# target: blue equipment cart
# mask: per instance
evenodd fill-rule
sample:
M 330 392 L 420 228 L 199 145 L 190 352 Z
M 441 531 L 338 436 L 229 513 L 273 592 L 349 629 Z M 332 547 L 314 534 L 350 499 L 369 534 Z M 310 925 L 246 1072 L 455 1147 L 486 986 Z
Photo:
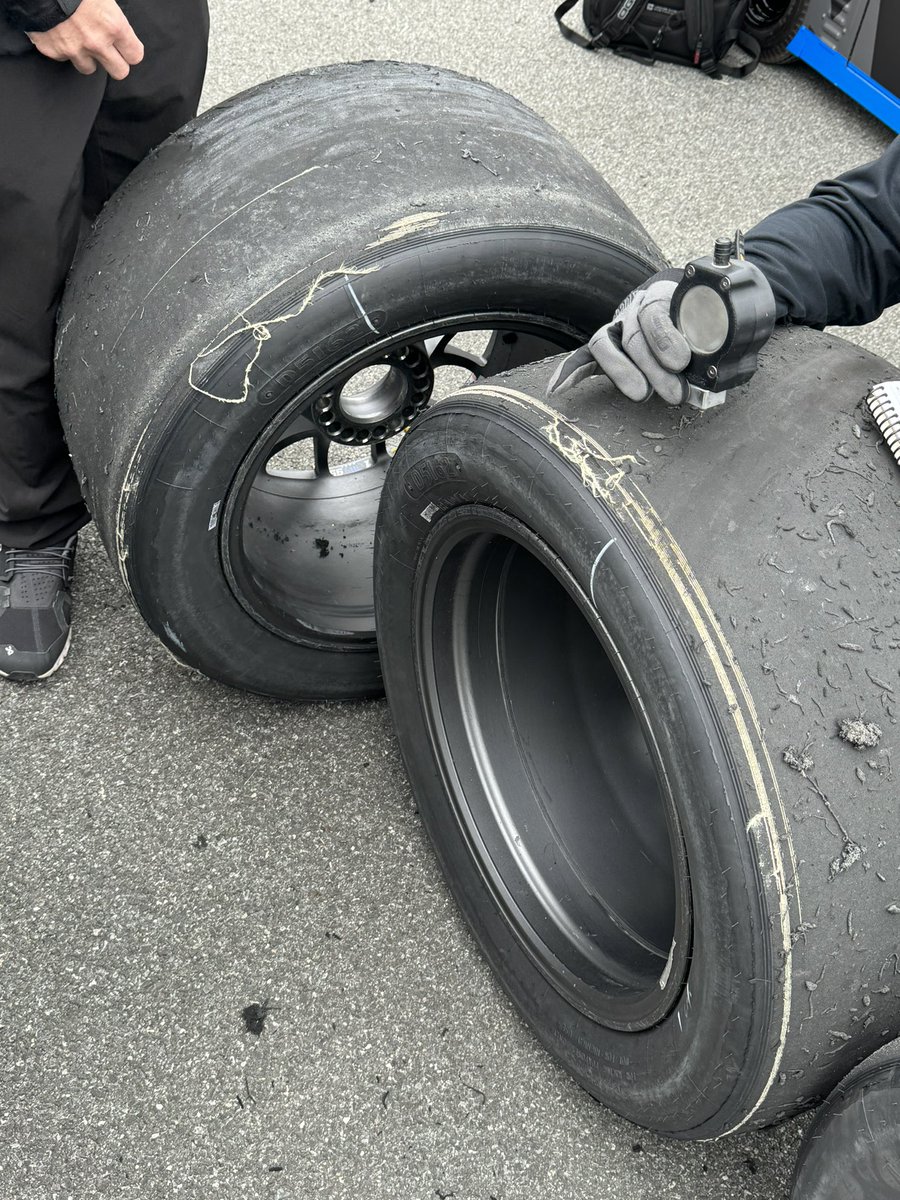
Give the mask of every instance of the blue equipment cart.
M 789 51 L 837 86 L 894 131 L 900 134 L 900 0 L 813 0 L 802 26 L 788 46 Z

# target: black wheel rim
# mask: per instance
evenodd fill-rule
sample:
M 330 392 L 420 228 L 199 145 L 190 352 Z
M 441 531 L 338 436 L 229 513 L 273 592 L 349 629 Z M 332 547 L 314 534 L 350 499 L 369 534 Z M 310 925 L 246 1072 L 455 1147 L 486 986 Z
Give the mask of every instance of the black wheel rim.
M 550 983 L 588 1017 L 616 1029 L 634 1031 L 651 1027 L 672 1011 L 684 987 L 691 942 L 690 883 L 680 826 L 640 696 L 592 608 L 558 559 L 528 530 L 493 510 L 458 510 L 434 531 L 419 567 L 418 673 L 431 736 L 459 830 L 482 878 L 518 942 Z
M 445 394 L 471 381 L 574 347 L 580 337 L 550 319 L 477 313 L 417 327 L 385 340 L 333 368 L 313 385 L 286 402 L 243 460 L 224 506 L 221 528 L 223 566 L 234 596 L 259 624 L 289 641 L 304 643 L 340 642 L 346 649 L 370 650 L 374 642 L 373 552 L 375 523 L 381 490 L 396 440 L 437 392 Z

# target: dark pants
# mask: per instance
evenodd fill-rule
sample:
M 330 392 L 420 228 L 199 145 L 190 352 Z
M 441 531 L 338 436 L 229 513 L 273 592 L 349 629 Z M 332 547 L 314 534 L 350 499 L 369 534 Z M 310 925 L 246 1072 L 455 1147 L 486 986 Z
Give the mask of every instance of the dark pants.
M 122 82 L 111 81 L 103 71 L 83 77 L 69 64 L 50 61 L 29 47 L 22 53 L 0 54 L 0 543 L 17 548 L 39 547 L 64 541 L 89 520 L 65 444 L 54 395 L 53 352 L 56 317 L 63 284 L 75 252 L 82 215 L 92 219 L 134 166 L 156 145 L 195 114 L 205 73 L 209 22 L 206 0 L 128 0 L 122 5 L 145 46 L 145 60 Z

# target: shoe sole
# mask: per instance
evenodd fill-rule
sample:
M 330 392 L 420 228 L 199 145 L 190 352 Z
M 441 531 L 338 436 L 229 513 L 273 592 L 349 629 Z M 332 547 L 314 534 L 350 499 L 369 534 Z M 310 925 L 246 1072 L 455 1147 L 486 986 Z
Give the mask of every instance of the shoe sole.
M 66 642 L 59 656 L 52 667 L 49 670 L 38 676 L 22 676 L 15 674 L 6 672 L 0 669 L 0 677 L 8 679 L 12 681 L 21 683 L 38 682 L 48 679 L 57 672 L 62 665 L 66 658 L 70 648 L 72 640 L 72 632 L 70 628 Z

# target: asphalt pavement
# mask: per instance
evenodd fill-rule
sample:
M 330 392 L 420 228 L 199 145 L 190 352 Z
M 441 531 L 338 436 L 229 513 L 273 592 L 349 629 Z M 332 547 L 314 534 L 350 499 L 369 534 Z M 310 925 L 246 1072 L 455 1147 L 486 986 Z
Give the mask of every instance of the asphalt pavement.
M 383 703 L 299 707 L 238 694 L 178 667 L 145 629 L 90 531 L 78 564 L 76 645 L 62 671 L 44 686 L 0 686 L 0 1191 L 1 1200 L 344 1198 L 375 1200 L 778 1200 L 786 1195 L 803 1122 L 705 1146 L 665 1142 L 630 1125 L 592 1101 L 543 1052 L 500 993 L 451 904 L 420 828 Z M 215 0 L 207 106 L 273 75 L 333 61 L 368 58 L 416 59 L 480 76 L 518 95 L 567 135 L 610 180 L 674 261 L 706 250 L 715 234 L 751 223 L 824 177 L 878 155 L 890 134 L 804 68 L 761 69 L 747 81 L 713 82 L 679 67 L 646 68 L 608 54 L 590 55 L 560 40 L 552 19 L 552 1 L 343 0 L 333 5 L 269 0 Z M 892 315 L 849 336 L 900 363 L 900 321 Z

